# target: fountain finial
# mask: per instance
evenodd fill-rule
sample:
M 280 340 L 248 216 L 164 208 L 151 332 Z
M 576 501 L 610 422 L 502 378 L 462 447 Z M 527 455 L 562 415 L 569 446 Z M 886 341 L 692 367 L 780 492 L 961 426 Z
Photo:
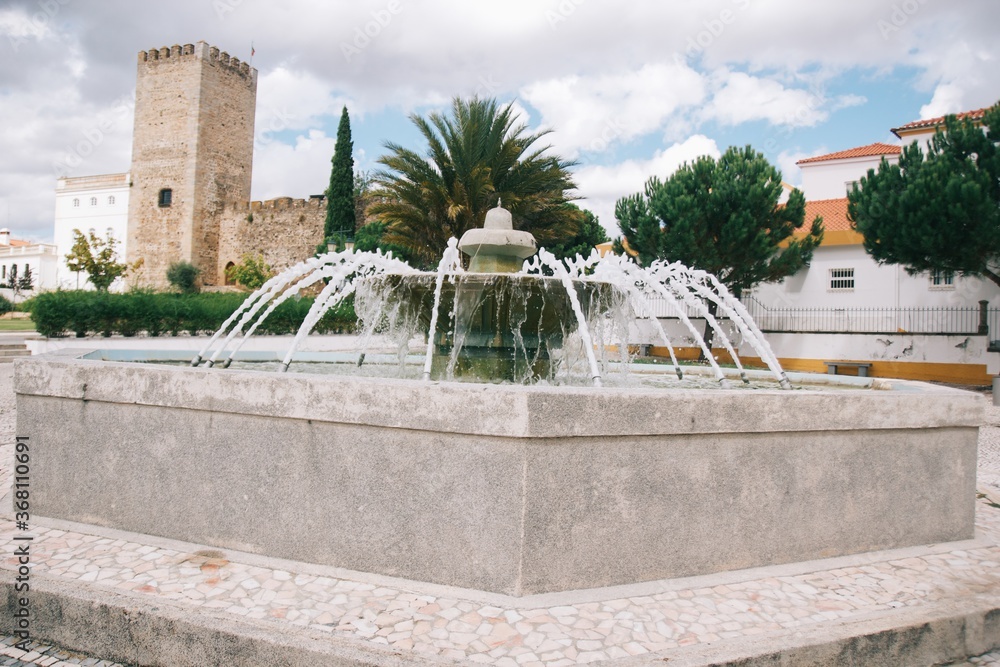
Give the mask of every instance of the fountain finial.
M 487 211 L 483 228 L 470 229 L 464 233 L 457 247 L 465 254 L 471 257 L 469 269 L 472 272 L 487 273 L 512 273 L 520 271 L 524 260 L 537 252 L 537 246 L 533 235 L 528 232 L 514 230 L 511 212 L 502 207 L 498 200 L 498 206 Z

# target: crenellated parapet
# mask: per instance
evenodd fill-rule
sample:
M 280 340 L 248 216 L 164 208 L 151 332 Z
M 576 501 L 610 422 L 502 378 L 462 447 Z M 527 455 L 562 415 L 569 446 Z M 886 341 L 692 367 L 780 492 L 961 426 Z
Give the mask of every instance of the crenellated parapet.
M 307 199 L 294 199 L 290 197 L 281 197 L 270 200 L 250 202 L 250 212 L 265 211 L 272 211 L 296 209 L 321 209 L 325 210 L 325 197 L 321 196 L 314 196 Z
M 245 62 L 213 46 L 209 46 L 205 41 L 200 41 L 196 44 L 176 45 L 152 49 L 138 52 L 138 62 L 147 66 L 155 66 L 159 64 L 182 61 L 188 59 L 201 59 L 230 70 L 251 81 L 256 81 L 258 71 Z

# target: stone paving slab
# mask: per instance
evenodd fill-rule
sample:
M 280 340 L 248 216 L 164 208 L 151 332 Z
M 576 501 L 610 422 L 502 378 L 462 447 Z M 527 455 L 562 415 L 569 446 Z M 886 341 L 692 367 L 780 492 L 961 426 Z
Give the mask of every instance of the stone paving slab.
M 759 578 L 709 585 L 704 576 L 688 587 L 682 581 L 650 583 L 646 594 L 548 606 L 488 604 L 456 594 L 448 595 L 318 574 L 315 567 L 302 571 L 251 564 L 245 555 L 192 546 L 181 549 L 155 545 L 137 534 L 133 540 L 34 525 L 32 529 L 32 575 L 138 595 L 149 604 L 167 600 L 196 612 L 219 612 L 237 618 L 276 621 L 293 630 L 306 629 L 374 645 L 471 663 L 560 666 L 655 654 L 669 656 L 672 649 L 733 639 L 800 630 L 892 611 L 1000 592 L 1000 510 L 982 500 L 978 503 L 977 528 L 991 543 L 947 551 L 785 575 L 780 567 Z M 0 521 L 0 568 L 14 569 L 14 537 L 19 534 L 13 521 Z

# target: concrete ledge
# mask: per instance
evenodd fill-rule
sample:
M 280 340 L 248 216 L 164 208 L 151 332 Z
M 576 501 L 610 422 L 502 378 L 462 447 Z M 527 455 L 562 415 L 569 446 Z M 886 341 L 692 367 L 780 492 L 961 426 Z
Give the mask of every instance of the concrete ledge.
M 491 385 L 464 383 L 427 383 L 388 379 L 191 368 L 75 359 L 62 356 L 40 355 L 15 362 L 15 390 L 17 394 L 100 402 L 119 403 L 428 431 L 521 438 L 658 435 L 743 432 L 756 433 L 815 431 L 918 429 L 961 426 L 978 427 L 982 422 L 986 399 L 968 392 L 917 383 L 900 383 L 907 391 L 841 391 L 835 392 L 763 390 L 753 391 L 673 390 Z
M 457 664 L 452 661 L 417 655 L 331 636 L 323 633 L 264 621 L 251 621 L 219 613 L 192 612 L 191 608 L 158 599 L 154 606 L 141 596 L 34 575 L 31 579 L 31 633 L 33 638 L 48 641 L 63 647 L 119 662 L 146 667 L 290 667 L 349 666 L 392 667 Z M 0 569 L 0 632 L 13 634 L 13 613 L 17 607 L 13 572 Z
M 305 630 L 291 630 L 284 624 L 240 619 L 220 613 L 194 612 L 176 603 L 157 600 L 154 606 L 138 595 L 36 575 L 32 577 L 32 636 L 110 660 L 151 667 L 274 667 L 379 666 L 470 664 L 388 649 Z M 944 602 L 926 607 L 898 609 L 844 622 L 809 625 L 799 629 L 682 648 L 650 655 L 598 663 L 623 667 L 641 667 L 668 664 L 672 667 L 838 667 L 845 665 L 883 667 L 890 665 L 917 667 L 946 663 L 983 653 L 1000 646 L 1000 593 Z M 10 633 L 14 607 L 13 573 L 0 570 L 0 631 Z

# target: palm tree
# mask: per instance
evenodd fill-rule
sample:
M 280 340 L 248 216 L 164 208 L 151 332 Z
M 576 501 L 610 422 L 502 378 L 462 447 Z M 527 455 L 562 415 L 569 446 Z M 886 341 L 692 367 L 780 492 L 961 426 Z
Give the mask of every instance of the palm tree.
M 455 98 L 449 117 L 434 112 L 426 119 L 415 114 L 410 117 L 429 144 L 426 157 L 389 141 L 385 146 L 389 153 L 378 160 L 386 168 L 373 174 L 376 188 L 368 213 L 387 225 L 382 243 L 406 247 L 415 263 L 426 267 L 436 264 L 450 237 L 460 238 L 466 230 L 482 226 L 486 212 L 500 201 L 512 214 L 515 228 L 533 233 L 542 247 L 575 236 L 583 219 L 579 209 L 569 204 L 568 192 L 576 188 L 567 169 L 575 164 L 555 156 L 542 155 L 551 147 L 534 148 L 534 144 L 548 132 L 528 133 L 526 125 L 518 123 L 511 104 L 501 107 L 493 99 L 465 101 Z

